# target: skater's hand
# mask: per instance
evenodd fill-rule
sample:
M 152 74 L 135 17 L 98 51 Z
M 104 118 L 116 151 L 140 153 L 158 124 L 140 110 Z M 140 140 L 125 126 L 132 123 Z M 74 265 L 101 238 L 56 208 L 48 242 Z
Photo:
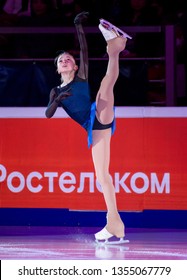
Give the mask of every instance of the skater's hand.
M 87 20 L 89 13 L 84 11 L 80 13 L 74 18 L 74 24 L 80 24 L 85 21 Z
M 67 98 L 72 95 L 71 92 L 67 91 L 68 92 L 62 92 L 55 98 L 55 102 L 58 103 L 59 103 L 63 100 Z

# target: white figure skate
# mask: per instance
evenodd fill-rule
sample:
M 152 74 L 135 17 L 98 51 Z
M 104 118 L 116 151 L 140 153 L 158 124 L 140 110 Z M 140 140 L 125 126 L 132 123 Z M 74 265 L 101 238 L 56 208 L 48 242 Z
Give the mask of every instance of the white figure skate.
M 103 19 L 100 19 L 100 21 L 99 28 L 103 35 L 106 41 L 108 41 L 117 37 L 123 37 L 128 39 L 132 39 L 132 37 L 114 25 L 107 21 Z
M 95 234 L 95 240 L 97 243 L 98 244 L 102 244 L 100 245 L 106 244 L 104 245 L 110 244 L 117 245 L 125 243 L 129 243 L 129 240 L 125 240 L 124 237 L 117 239 L 119 240 L 112 241 L 108 239 L 110 239 L 115 236 L 109 232 L 108 231 L 106 228 L 103 228 L 103 229 Z

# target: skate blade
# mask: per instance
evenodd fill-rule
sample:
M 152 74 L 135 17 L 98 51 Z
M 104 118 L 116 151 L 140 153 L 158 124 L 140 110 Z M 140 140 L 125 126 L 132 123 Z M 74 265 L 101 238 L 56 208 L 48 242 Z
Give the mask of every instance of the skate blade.
M 129 240 L 121 238 L 119 240 L 113 241 L 106 240 L 104 241 L 96 240 L 98 239 L 95 240 L 98 245 L 119 245 L 127 243 L 129 243 Z
M 128 39 L 132 39 L 132 37 L 122 30 L 111 23 L 107 21 L 104 19 L 100 19 L 100 24 L 101 22 L 102 26 L 108 30 L 113 32 L 117 37 L 119 36 L 124 37 Z

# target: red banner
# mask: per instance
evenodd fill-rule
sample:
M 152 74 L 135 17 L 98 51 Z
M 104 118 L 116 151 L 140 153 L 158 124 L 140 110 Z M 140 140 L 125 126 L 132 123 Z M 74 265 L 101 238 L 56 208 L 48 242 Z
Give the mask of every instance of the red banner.
M 87 148 L 87 136 L 85 131 L 77 124 L 60 111 L 54 119 L 46 119 L 43 112 L 44 108 L 2 108 L 0 116 L 0 207 L 21 208 L 65 208 L 77 210 L 101 210 L 106 209 L 100 185 L 96 182 L 91 155 L 91 150 Z M 186 108 L 116 108 L 117 128 L 111 143 L 111 161 L 110 172 L 115 186 L 119 210 L 168 209 L 174 209 L 187 210 L 187 123 Z

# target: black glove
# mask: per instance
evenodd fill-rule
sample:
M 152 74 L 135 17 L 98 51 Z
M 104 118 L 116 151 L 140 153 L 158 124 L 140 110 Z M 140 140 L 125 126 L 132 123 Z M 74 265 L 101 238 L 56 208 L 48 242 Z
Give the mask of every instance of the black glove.
M 74 24 L 80 24 L 85 21 L 87 20 L 89 13 L 90 12 L 86 12 L 84 11 L 80 13 L 74 18 Z

